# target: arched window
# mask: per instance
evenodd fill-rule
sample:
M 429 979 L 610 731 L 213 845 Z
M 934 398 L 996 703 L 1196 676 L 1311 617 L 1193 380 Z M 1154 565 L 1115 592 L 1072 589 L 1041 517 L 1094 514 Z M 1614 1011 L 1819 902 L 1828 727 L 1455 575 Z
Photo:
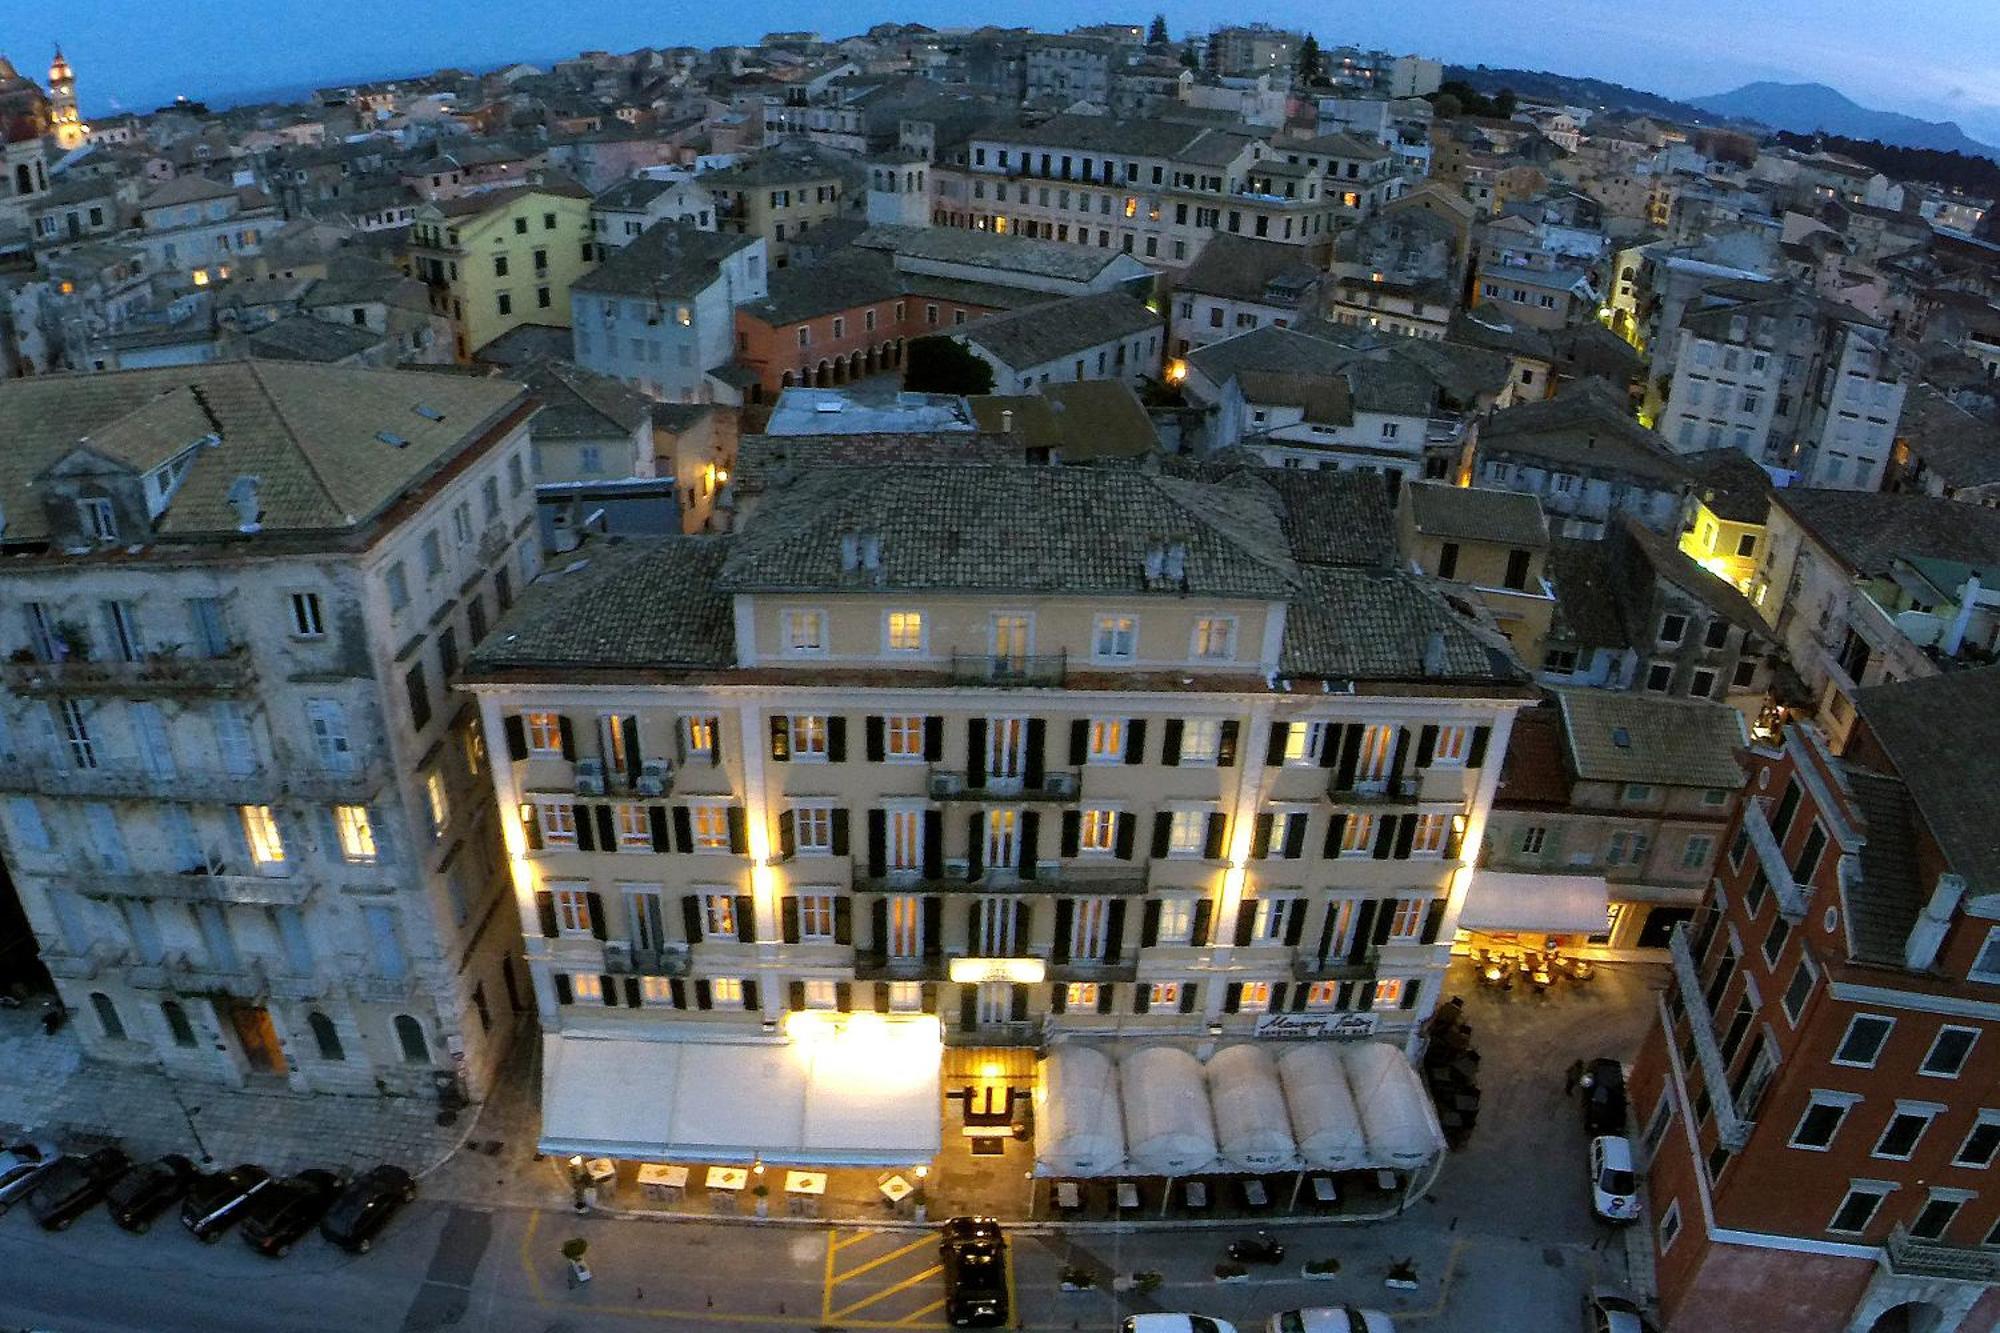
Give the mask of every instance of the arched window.
M 89 997 L 104 1036 L 113 1040 L 125 1040 L 126 1034 L 122 1021 L 115 1005 L 106 994 L 99 992 L 92 992 Z
M 335 1025 L 331 1019 L 323 1013 L 315 1011 L 308 1016 L 308 1025 L 315 1039 L 320 1058 L 331 1061 L 344 1061 L 344 1049 Z
M 425 1035 L 419 1022 L 412 1016 L 406 1014 L 395 1017 L 395 1029 L 406 1062 L 416 1064 L 430 1064 L 430 1055 Z
M 161 1011 L 176 1047 L 192 1048 L 197 1045 L 196 1037 L 183 1006 L 178 1001 L 168 1000 L 161 1003 Z

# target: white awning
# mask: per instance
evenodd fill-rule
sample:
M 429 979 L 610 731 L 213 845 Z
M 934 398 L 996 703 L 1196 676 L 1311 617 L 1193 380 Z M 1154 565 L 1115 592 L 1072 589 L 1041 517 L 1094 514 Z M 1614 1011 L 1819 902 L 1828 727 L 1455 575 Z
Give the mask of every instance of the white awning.
M 1096 1177 L 1117 1174 L 1124 1169 L 1125 1141 L 1116 1067 L 1109 1056 L 1097 1048 L 1067 1041 L 1055 1046 L 1043 1062 L 1034 1095 L 1036 1170 L 1040 1175 Z
M 1220 1151 L 1225 1161 L 1243 1171 L 1264 1173 L 1296 1169 L 1302 1164 L 1274 1058 L 1267 1049 L 1247 1043 L 1219 1049 L 1211 1058 L 1205 1070 Z
M 1461 929 L 1555 933 L 1600 933 L 1606 929 L 1608 886 L 1603 876 L 1524 873 L 1474 870 L 1459 919 Z
M 671 1042 L 570 1034 L 545 1035 L 540 1151 L 555 1155 L 583 1154 L 646 1161 L 748 1162 L 756 1159 L 805 1165 L 906 1165 L 929 1161 L 941 1148 L 940 1033 L 935 1019 L 842 1015 L 839 1024 L 795 1025 L 786 1040 L 774 1042 Z

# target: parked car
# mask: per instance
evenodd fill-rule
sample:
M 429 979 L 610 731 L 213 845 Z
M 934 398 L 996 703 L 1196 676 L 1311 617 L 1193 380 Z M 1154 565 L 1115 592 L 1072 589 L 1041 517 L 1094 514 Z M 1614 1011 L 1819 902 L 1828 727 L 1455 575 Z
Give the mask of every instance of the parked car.
M 107 1209 L 117 1225 L 136 1234 L 142 1234 L 148 1230 L 153 1219 L 168 1206 L 182 1198 L 199 1173 L 191 1160 L 178 1154 L 170 1154 L 134 1167 L 111 1187 L 106 1197 Z
M 318 1169 L 309 1169 L 270 1183 L 256 1194 L 243 1210 L 241 1235 L 252 1248 L 272 1258 L 283 1258 L 293 1243 L 311 1231 L 341 1193 L 341 1179 L 332 1172 Z
M 55 1142 L 45 1139 L 15 1141 L 0 1148 L 0 1212 L 26 1195 L 33 1187 L 39 1176 L 51 1167 L 60 1156 Z
M 385 1164 L 376 1167 L 350 1182 L 328 1210 L 320 1223 L 321 1234 L 334 1244 L 357 1253 L 367 1253 L 372 1247 L 374 1238 L 397 1212 L 416 1197 L 417 1189 L 414 1179 L 401 1168 Z
M 74 1220 L 102 1200 L 112 1185 L 130 1169 L 131 1159 L 118 1147 L 105 1147 L 88 1154 L 67 1154 L 59 1158 L 37 1181 L 27 1196 L 28 1209 L 44 1229 L 58 1231 L 67 1229 Z
M 1601 1136 L 1592 1139 L 1589 1148 L 1589 1165 L 1593 1209 L 1600 1218 L 1617 1223 L 1628 1223 L 1638 1218 L 1638 1188 L 1630 1142 L 1621 1136 Z
M 1190 1313 L 1153 1313 L 1126 1317 L 1120 1327 L 1122 1333 L 1237 1333 L 1235 1326 L 1229 1321 Z
M 997 1220 L 992 1218 L 960 1216 L 943 1223 L 943 1239 L 939 1248 L 945 1295 L 945 1314 L 952 1327 L 994 1327 L 1006 1324 L 1009 1312 L 1006 1273 L 1006 1241 Z
M 1583 1093 L 1583 1115 L 1586 1132 L 1593 1135 L 1620 1135 L 1627 1131 L 1628 1104 L 1623 1068 L 1617 1060 L 1600 1056 L 1589 1063 L 1580 1085 Z
M 1645 1317 L 1635 1300 L 1614 1288 L 1597 1286 L 1584 1297 L 1584 1326 L 1587 1333 L 1654 1333 L 1653 1326 Z
M 1298 1309 L 1272 1315 L 1267 1322 L 1266 1333 L 1395 1333 L 1393 1319 L 1386 1313 L 1349 1306 Z
M 271 1176 L 264 1168 L 251 1164 L 240 1164 L 226 1171 L 203 1174 L 192 1183 L 182 1201 L 181 1221 L 188 1230 L 204 1243 L 214 1243 L 240 1217 L 251 1198 L 271 1183 Z

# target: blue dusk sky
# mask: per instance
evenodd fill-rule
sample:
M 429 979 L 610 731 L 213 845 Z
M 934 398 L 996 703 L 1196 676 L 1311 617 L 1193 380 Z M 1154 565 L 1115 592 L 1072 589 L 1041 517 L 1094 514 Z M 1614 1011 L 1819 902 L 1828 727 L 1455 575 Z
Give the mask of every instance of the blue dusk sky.
M 458 65 L 479 70 L 517 59 L 543 61 L 583 49 L 754 41 L 766 28 L 815 28 L 830 38 L 888 19 L 919 20 L 940 27 L 990 22 L 1055 29 L 1098 19 L 1148 20 L 1154 6 L 1087 6 L 1026 0 L 1000 10 L 962 0 L 900 6 L 795 0 L 784 6 L 502 4 L 489 0 L 260 0 L 248 3 L 208 0 L 68 0 L 60 5 L 0 0 L 0 51 L 38 78 L 58 41 L 77 70 L 85 114 L 148 109 L 177 94 L 226 102 L 246 93 Z M 1408 0 L 1396 5 L 1325 6 L 1282 0 L 1261 6 L 1196 0 L 1166 9 L 1174 35 L 1248 17 L 1313 29 L 1324 44 L 1351 42 L 1470 63 L 1537 68 L 1601 77 L 1678 97 L 1723 91 L 1753 79 L 1827 82 L 1867 106 L 1959 121 L 1976 137 L 2000 142 L 2000 4 L 1987 0 L 1684 0 L 1662 10 L 1586 0 L 1542 0 L 1526 7 L 1479 0 Z

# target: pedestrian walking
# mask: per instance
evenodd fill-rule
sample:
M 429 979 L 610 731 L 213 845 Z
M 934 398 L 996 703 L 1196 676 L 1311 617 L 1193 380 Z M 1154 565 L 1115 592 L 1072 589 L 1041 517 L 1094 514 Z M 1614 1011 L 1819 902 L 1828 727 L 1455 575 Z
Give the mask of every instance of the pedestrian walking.
M 1572 1096 L 1582 1081 L 1586 1068 L 1585 1064 L 1581 1059 L 1577 1059 L 1569 1067 L 1566 1073 L 1564 1091 L 1566 1098 Z

